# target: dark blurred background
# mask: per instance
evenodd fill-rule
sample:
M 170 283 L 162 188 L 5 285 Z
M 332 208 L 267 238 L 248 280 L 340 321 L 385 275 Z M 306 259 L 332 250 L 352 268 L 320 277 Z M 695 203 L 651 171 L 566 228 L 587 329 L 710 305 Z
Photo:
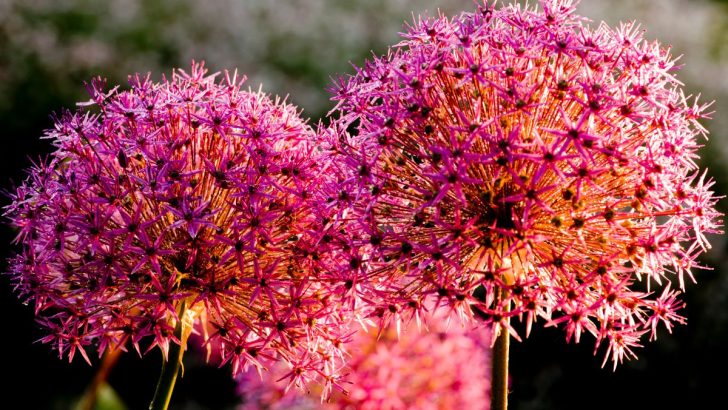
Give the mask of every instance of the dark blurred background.
M 249 76 L 248 86 L 286 96 L 315 122 L 331 108 L 325 89 L 333 74 L 351 72 L 349 62 L 360 64 L 372 53 L 383 54 L 388 44 L 395 43 L 403 22 L 412 20 L 412 14 L 440 9 L 449 14 L 474 8 L 472 0 L 366 0 L 356 1 L 324 0 L 221 0 L 205 2 L 193 0 L 112 0 L 0 0 L 0 132 L 4 145 L 0 151 L 0 188 L 9 189 L 21 180 L 30 160 L 50 151 L 48 140 L 38 140 L 44 130 L 52 125 L 48 115 L 87 99 L 82 83 L 97 74 L 108 78 L 111 84 L 125 83 L 127 74 L 151 71 L 156 79 L 174 67 L 188 67 L 192 59 L 205 60 L 212 71 L 235 67 Z M 663 331 L 656 341 L 637 351 L 639 359 L 628 362 L 615 371 L 601 366 L 603 351 L 595 357 L 588 339 L 579 345 L 565 343 L 562 330 L 537 328 L 529 339 L 512 345 L 512 409 L 574 409 L 715 408 L 716 403 L 723 403 L 728 376 L 728 263 L 725 237 L 713 237 L 714 248 L 703 260 L 715 270 L 697 272 L 698 285 L 689 283 L 686 296 L 688 325 L 677 327 L 671 335 Z M 728 192 L 728 13 L 725 1 L 697 0 L 581 0 L 579 13 L 592 18 L 594 26 L 603 20 L 613 26 L 624 20 L 638 20 L 647 32 L 646 37 L 671 45 L 685 67 L 678 75 L 690 92 L 703 94 L 702 100 L 716 100 L 714 119 L 706 123 L 712 134 L 701 154 L 721 193 Z M 35 342 L 43 335 L 35 324 L 31 307 L 24 306 L 15 298 L 7 276 L 0 276 L 0 303 L 6 325 L 0 338 L 5 383 L 0 383 L 0 407 L 11 409 L 72 409 L 96 371 L 80 360 L 69 365 L 47 346 Z M 217 369 L 188 354 L 185 361 L 186 371 L 173 396 L 173 409 L 233 409 L 237 401 L 228 368 Z M 108 409 L 145 409 L 153 393 L 161 358 L 156 352 L 141 359 L 132 353 L 123 356 L 108 380 L 112 389 L 104 390 Z M 12 251 L 13 230 L 4 225 L 0 229 L 0 271 L 5 271 L 5 260 Z M 727 201 L 720 202 L 724 213 Z

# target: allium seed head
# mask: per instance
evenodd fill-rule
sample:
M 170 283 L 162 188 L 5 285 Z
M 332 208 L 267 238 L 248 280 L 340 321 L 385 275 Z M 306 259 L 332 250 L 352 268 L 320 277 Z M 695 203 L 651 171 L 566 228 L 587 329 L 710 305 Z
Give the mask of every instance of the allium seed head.
M 340 79 L 334 90 L 336 120 L 328 130 L 333 151 L 342 159 L 333 208 L 344 207 L 339 220 L 343 224 L 334 242 L 344 243 L 342 260 L 357 260 L 356 265 L 343 264 L 331 276 L 332 283 L 343 278 L 355 284 L 345 296 L 381 305 L 374 313 L 386 321 L 415 313 L 428 297 L 470 319 L 474 306 L 496 325 L 510 327 L 504 318 L 517 317 L 525 321 L 527 334 L 538 319 L 565 328 L 568 339 L 579 340 L 583 332 L 593 334 L 598 346 L 607 341 L 607 355 L 620 362 L 649 330 L 654 337 L 656 325 L 685 322 L 675 311 L 683 305 L 675 297 L 684 280 L 698 264 L 697 257 L 709 247 L 704 235 L 719 231 L 720 219 L 710 181 L 696 166 L 697 136 L 707 133 L 699 123 L 708 106 L 683 95 L 668 48 L 643 39 L 635 23 L 591 28 L 575 12 L 571 0 L 543 0 L 534 8 L 512 5 L 498 9 L 486 3 L 475 12 L 454 17 L 420 18 L 403 34 L 403 40 L 385 56 L 368 62 L 354 75 Z
M 258 92 L 241 90 L 242 79 L 234 73 L 208 75 L 202 64 L 194 64 L 189 72 L 178 70 L 160 83 L 138 75 L 131 77 L 129 91 L 105 91 L 101 79 L 88 86 L 92 99 L 84 110 L 63 113 L 46 135 L 58 149 L 44 162 L 37 164 L 14 194 L 5 214 L 19 230 L 17 240 L 23 250 L 12 260 L 10 270 L 20 296 L 34 304 L 39 320 L 49 334 L 41 340 L 53 343 L 68 359 L 92 346 L 101 353 L 109 348 L 133 346 L 138 351 L 159 346 L 166 353 L 170 342 L 181 343 L 173 332 L 183 310 L 190 327 L 196 324 L 205 344 L 216 346 L 223 362 L 232 362 L 234 372 L 275 359 L 302 364 L 303 377 L 332 377 L 339 356 L 337 326 L 332 326 L 334 309 L 322 296 L 314 274 L 317 268 L 316 249 L 309 233 L 322 229 L 310 206 L 316 199 L 313 188 L 327 168 L 317 150 L 315 134 L 291 105 Z

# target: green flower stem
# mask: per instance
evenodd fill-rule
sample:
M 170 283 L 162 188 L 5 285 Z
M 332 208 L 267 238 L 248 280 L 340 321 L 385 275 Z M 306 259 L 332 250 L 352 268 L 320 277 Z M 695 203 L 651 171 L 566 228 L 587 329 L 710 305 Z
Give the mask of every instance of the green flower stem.
M 506 410 L 508 405 L 508 385 L 509 353 L 509 346 L 510 336 L 507 329 L 501 325 L 500 333 L 497 338 L 494 346 L 492 360 L 491 410 Z M 510 319 L 504 318 L 506 325 Z
M 183 326 L 185 306 L 184 303 L 180 310 L 178 322 L 175 329 L 175 336 L 179 339 L 180 343 L 170 342 L 168 351 L 167 360 L 163 362 L 161 372 L 154 396 L 148 410 L 167 410 L 169 405 L 174 388 L 181 365 L 186 343 L 186 339 L 183 335 Z

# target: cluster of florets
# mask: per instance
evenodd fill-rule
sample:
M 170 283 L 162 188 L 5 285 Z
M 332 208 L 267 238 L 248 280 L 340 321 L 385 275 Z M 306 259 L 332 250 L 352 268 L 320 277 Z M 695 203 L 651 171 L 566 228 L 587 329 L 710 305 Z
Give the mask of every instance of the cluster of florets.
M 84 111 L 64 113 L 46 135 L 58 149 L 31 170 L 29 178 L 17 189 L 5 214 L 19 230 L 18 239 L 23 251 L 11 261 L 11 273 L 21 296 L 34 304 L 40 323 L 49 331 L 43 342 L 51 342 L 71 360 L 77 352 L 88 360 L 86 349 L 92 346 L 99 351 L 132 346 L 139 352 L 158 346 L 166 353 L 170 343 L 181 343 L 174 327 L 182 320 L 189 331 L 196 325 L 206 345 L 215 346 L 223 362 L 232 362 L 235 371 L 272 360 L 284 359 L 293 369 L 288 380 L 295 384 L 310 376 L 333 380 L 340 356 L 336 306 L 328 304 L 316 279 L 317 259 L 312 233 L 322 229 L 311 204 L 319 200 L 312 188 L 326 177 L 325 159 L 318 154 L 315 132 L 300 118 L 296 108 L 259 92 L 243 91 L 237 74 L 208 75 L 202 65 L 193 64 L 190 73 L 178 69 L 169 81 L 153 82 L 148 77 L 130 77 L 130 91 L 105 91 L 99 79 L 88 86 L 92 98 Z
M 299 391 L 287 392 L 286 385 L 277 380 L 289 370 L 280 363 L 260 376 L 251 370 L 239 378 L 239 391 L 243 400 L 239 410 L 310 409 L 340 410 L 349 409 L 376 410 L 380 409 L 399 410 L 411 409 L 426 410 L 472 409 L 485 410 L 490 407 L 490 357 L 489 348 L 490 338 L 487 329 L 468 329 L 440 314 L 428 315 L 428 329 L 417 327 L 413 321 L 398 331 L 394 324 L 380 331 L 369 332 L 359 331 L 347 346 L 348 353 L 347 366 L 341 370 L 350 384 L 346 385 L 347 393 L 335 392 L 325 404 L 315 395 L 318 386 L 311 386 L 314 396 Z
M 338 154 L 339 182 L 331 186 L 332 208 L 341 210 L 333 242 L 341 244 L 341 262 L 331 276 L 349 301 L 374 303 L 374 314 L 385 322 L 415 315 L 430 298 L 470 319 L 475 307 L 492 323 L 518 337 L 506 318 L 522 317 L 528 333 L 536 320 L 564 327 L 569 340 L 590 332 L 599 344 L 608 341 L 607 356 L 617 362 L 630 355 L 644 333 L 685 321 L 676 311 L 684 304 L 676 298 L 686 275 L 699 265 L 695 259 L 709 247 L 704 234 L 716 232 L 720 223 L 711 186 L 694 163 L 706 107 L 685 97 L 672 73 L 675 61 L 659 43 L 645 41 L 634 24 L 590 29 L 569 0 L 539 1 L 541 9 L 512 5 L 497 10 L 487 4 L 474 13 L 417 20 L 403 35 L 404 39 L 384 57 L 374 59 L 334 86 L 337 119 L 328 131 L 333 150 Z

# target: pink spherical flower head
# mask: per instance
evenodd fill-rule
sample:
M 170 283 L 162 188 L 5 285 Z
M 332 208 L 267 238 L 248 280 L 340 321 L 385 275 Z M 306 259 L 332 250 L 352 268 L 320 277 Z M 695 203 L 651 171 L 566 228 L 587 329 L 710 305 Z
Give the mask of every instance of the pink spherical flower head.
M 189 72 L 178 70 L 158 83 L 137 75 L 130 78 L 131 89 L 103 91 L 103 81 L 97 80 L 88 86 L 92 99 L 81 112 L 64 112 L 46 134 L 57 150 L 30 170 L 29 178 L 17 189 L 5 213 L 19 230 L 17 240 L 23 251 L 11 261 L 10 270 L 21 298 L 33 302 L 38 319 L 49 334 L 41 340 L 52 343 L 71 360 L 77 352 L 88 360 L 86 349 L 92 346 L 101 353 L 111 348 L 132 346 L 139 352 L 159 346 L 166 355 L 170 343 L 181 343 L 174 326 L 184 320 L 188 332 L 196 323 L 205 343 L 217 346 L 221 362 L 232 362 L 234 372 L 271 360 L 285 360 L 297 369 L 288 381 L 297 385 L 309 377 L 334 379 L 339 353 L 335 311 L 321 295 L 314 273 L 318 267 L 310 234 L 321 229 L 310 204 L 316 200 L 312 187 L 327 168 L 318 153 L 314 131 L 301 119 L 295 107 L 261 93 L 241 90 L 242 79 L 232 73 L 208 75 L 202 64 L 193 64 Z
M 431 319 L 427 329 L 419 329 L 413 321 L 398 332 L 393 324 L 380 333 L 359 331 L 347 347 L 350 356 L 342 372 L 347 383 L 347 394 L 336 392 L 328 402 L 321 404 L 316 398 L 299 391 L 285 393 L 285 385 L 276 380 L 286 373 L 285 366 L 277 365 L 270 373 L 264 373 L 263 378 L 250 371 L 240 378 L 239 390 L 244 401 L 239 410 L 281 409 L 318 409 L 411 410 L 488 409 L 490 384 L 489 370 L 490 354 L 488 332 L 481 329 L 471 329 L 450 321 L 440 313 L 436 317 L 424 316 Z
M 645 41 L 635 24 L 589 28 L 569 0 L 543 0 L 535 7 L 481 5 L 477 11 L 454 17 L 420 18 L 404 32 L 404 39 L 385 56 L 368 62 L 354 75 L 340 79 L 334 90 L 336 121 L 328 130 L 335 155 L 341 158 L 339 181 L 331 201 L 345 209 L 338 219 L 344 226 L 337 238 L 350 264 L 342 263 L 330 280 L 340 287 L 355 284 L 346 295 L 379 303 L 376 313 L 386 321 L 421 309 L 422 299 L 433 298 L 469 319 L 476 306 L 498 327 L 518 335 L 505 318 L 521 317 L 528 333 L 536 320 L 563 327 L 570 341 L 590 332 L 615 363 L 630 355 L 644 333 L 654 336 L 657 326 L 685 322 L 677 311 L 683 304 L 676 297 L 693 268 L 699 267 L 697 257 L 709 247 L 705 235 L 719 231 L 720 219 L 710 181 L 696 166 L 697 136 L 707 133 L 697 120 L 705 117 L 706 105 L 683 95 L 670 52 L 658 43 Z

